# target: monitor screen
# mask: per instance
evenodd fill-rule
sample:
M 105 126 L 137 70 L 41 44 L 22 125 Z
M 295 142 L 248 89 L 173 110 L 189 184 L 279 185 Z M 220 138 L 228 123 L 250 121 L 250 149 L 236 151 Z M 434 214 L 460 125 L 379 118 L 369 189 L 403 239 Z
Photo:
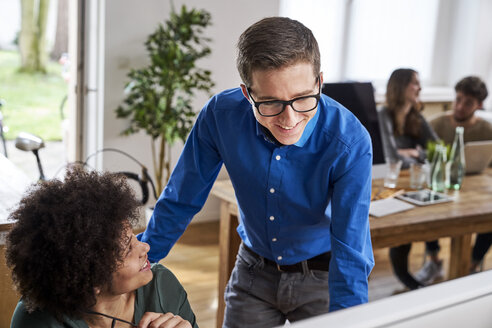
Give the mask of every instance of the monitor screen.
M 342 83 L 323 83 L 322 93 L 332 98 L 344 106 L 354 114 L 368 131 L 371 137 L 373 149 L 373 164 L 385 164 L 384 152 L 380 132 L 373 87 L 370 82 L 344 82 Z

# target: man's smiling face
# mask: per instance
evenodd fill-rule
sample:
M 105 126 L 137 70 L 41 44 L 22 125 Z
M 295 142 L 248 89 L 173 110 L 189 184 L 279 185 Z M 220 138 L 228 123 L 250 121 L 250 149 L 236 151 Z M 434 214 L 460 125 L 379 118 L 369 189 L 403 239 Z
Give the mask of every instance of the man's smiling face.
M 313 74 L 313 68 L 311 64 L 305 62 L 301 62 L 283 68 L 272 70 L 258 70 L 252 72 L 252 84 L 249 88 L 252 98 L 257 102 L 276 100 L 290 100 L 299 97 L 319 94 L 319 88 L 322 84 L 322 75 L 320 75 L 319 86 L 317 77 Z M 296 143 L 300 139 L 307 124 L 316 114 L 317 109 L 302 113 L 294 111 L 291 106 L 287 106 L 282 113 L 276 116 L 268 117 L 261 116 L 255 108 L 254 114 L 258 122 L 269 130 L 279 143 L 286 145 L 291 145 Z M 245 86 L 243 84 L 243 94 L 248 98 Z

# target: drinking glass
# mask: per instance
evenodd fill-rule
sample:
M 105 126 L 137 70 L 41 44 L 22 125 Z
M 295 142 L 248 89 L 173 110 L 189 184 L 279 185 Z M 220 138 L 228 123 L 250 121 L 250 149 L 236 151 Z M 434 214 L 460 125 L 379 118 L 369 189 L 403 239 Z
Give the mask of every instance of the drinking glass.
M 409 168 L 410 172 L 410 188 L 419 190 L 420 189 L 424 188 L 424 184 L 426 183 L 429 169 L 429 165 L 422 163 L 411 163 Z
M 386 163 L 387 169 L 386 174 L 384 180 L 384 187 L 389 188 L 396 188 L 396 186 L 401 167 L 402 163 L 402 161 L 398 159 L 386 159 Z

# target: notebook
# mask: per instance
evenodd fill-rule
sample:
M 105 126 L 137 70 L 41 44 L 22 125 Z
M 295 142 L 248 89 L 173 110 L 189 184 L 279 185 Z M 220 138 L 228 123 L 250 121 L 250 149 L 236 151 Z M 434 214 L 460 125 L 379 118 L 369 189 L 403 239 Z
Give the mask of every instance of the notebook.
M 371 201 L 370 205 L 369 214 L 375 217 L 380 217 L 399 212 L 408 210 L 414 208 L 415 206 L 406 202 L 392 198 L 388 198 L 384 199 Z
M 465 143 L 465 154 L 466 170 L 466 174 L 479 174 L 488 166 L 492 159 L 492 140 L 487 140 L 485 141 L 479 141 L 469 142 Z

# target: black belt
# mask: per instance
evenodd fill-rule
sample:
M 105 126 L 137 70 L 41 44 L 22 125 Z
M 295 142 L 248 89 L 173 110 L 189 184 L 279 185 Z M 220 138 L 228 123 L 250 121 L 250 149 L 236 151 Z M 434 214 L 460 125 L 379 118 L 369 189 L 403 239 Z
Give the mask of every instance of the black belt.
M 307 260 L 306 259 L 308 269 L 310 270 L 329 271 L 329 265 L 331 257 L 331 252 L 326 252 Z M 262 258 L 264 259 L 264 263 L 268 265 L 273 266 L 279 271 L 284 272 L 303 272 L 302 262 L 297 263 L 289 265 L 281 265 L 273 261 L 266 258 Z M 261 257 L 248 247 L 243 244 L 244 249 L 252 255 L 256 257 Z

